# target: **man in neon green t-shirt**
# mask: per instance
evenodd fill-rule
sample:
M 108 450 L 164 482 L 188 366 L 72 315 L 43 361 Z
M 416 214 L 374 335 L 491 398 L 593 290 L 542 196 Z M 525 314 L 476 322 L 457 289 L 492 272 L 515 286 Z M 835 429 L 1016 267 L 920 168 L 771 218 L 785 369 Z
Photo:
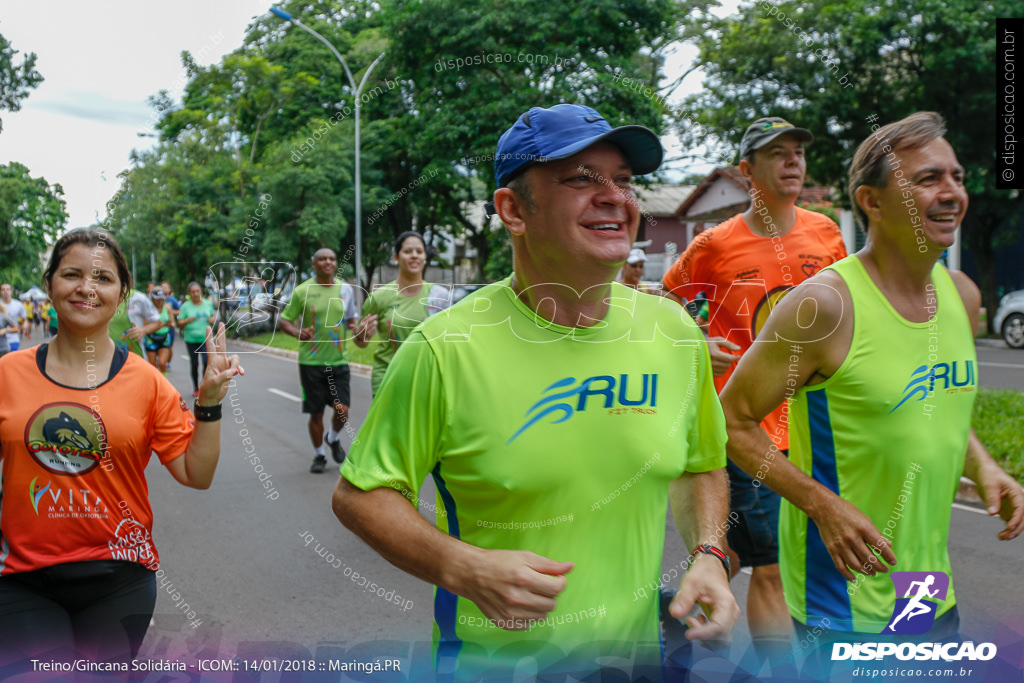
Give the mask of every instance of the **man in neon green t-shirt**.
M 722 638 L 740 614 L 729 587 L 726 557 L 713 545 L 725 535 L 728 500 L 724 472 L 724 428 L 703 337 L 683 308 L 611 282 L 628 255 L 640 223 L 631 177 L 656 170 L 663 152 L 655 134 L 637 125 L 613 129 L 594 109 L 577 105 L 560 105 L 523 114 L 498 142 L 494 206 L 513 238 L 514 274 L 424 321 L 397 350 L 335 490 L 334 509 L 340 520 L 396 565 L 435 585 L 435 666 L 461 680 L 485 680 L 520 673 L 585 676 L 604 667 L 624 670 L 630 680 L 661 674 L 658 587 L 668 499 L 693 557 L 670 611 L 682 619 L 698 600 L 709 617 L 689 618 L 690 638 Z M 428 473 L 433 476 L 439 497 L 438 529 L 425 522 L 409 499 Z
M 279 327 L 299 340 L 299 366 L 302 391 L 302 412 L 309 414 L 308 429 L 315 453 L 310 469 L 311 473 L 323 473 L 326 467 L 325 446 L 330 447 L 335 462 L 342 463 L 346 454 L 340 443 L 340 433 L 347 421 L 350 402 L 350 372 L 346 340 L 349 330 L 355 327 L 356 313 L 352 286 L 336 279 L 337 263 L 335 252 L 328 248 L 321 248 L 312 257 L 313 277 L 296 286 L 291 298 L 280 316 Z M 332 407 L 330 428 L 325 435 L 323 424 L 323 411 L 328 406 Z
M 834 643 L 910 640 L 939 642 L 959 639 L 959 623 L 948 548 L 951 505 L 961 474 L 975 481 L 990 513 L 1007 521 L 998 538 L 1009 541 L 1024 529 L 1024 496 L 1019 485 L 996 464 L 970 428 L 977 378 L 973 330 L 977 328 L 980 302 L 978 288 L 961 272 L 947 271 L 937 260 L 952 245 L 968 204 L 962 171 L 937 113 L 919 113 L 880 128 L 859 146 L 851 167 L 849 187 L 857 216 L 867 231 L 866 247 L 801 284 L 779 303 L 721 394 L 729 426 L 729 456 L 746 472 L 784 497 L 780 519 L 780 566 L 786 600 L 800 642 L 811 644 L 805 668 L 815 680 L 827 675 Z M 791 458 L 781 457 L 760 425 L 762 418 L 789 398 Z M 904 599 L 922 600 L 911 594 L 913 584 L 931 586 L 927 610 L 900 623 Z

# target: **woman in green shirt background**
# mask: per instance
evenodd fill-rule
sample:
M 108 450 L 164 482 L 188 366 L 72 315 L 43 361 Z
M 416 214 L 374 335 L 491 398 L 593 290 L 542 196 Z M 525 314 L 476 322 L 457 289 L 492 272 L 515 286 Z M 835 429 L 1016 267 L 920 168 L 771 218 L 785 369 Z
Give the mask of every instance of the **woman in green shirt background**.
M 397 279 L 374 290 L 363 305 L 362 316 L 352 341 L 363 349 L 373 340 L 376 344 L 371 381 L 372 393 L 376 394 L 387 368 L 399 346 L 424 319 L 450 305 L 450 292 L 443 286 L 423 281 L 423 273 L 428 261 L 427 249 L 422 235 L 413 231 L 403 232 L 396 240 L 394 254 L 400 270 Z
M 202 374 L 205 375 L 207 364 L 207 358 L 205 350 L 205 342 L 207 334 L 207 326 L 215 326 L 216 311 L 212 303 L 207 299 L 203 298 L 201 285 L 197 282 L 190 282 L 188 289 L 189 299 L 182 304 L 178 313 L 177 324 L 183 328 L 183 336 L 189 354 L 191 378 L 194 390 L 193 397 L 198 397 L 199 376 L 198 369 L 200 356 L 202 360 Z

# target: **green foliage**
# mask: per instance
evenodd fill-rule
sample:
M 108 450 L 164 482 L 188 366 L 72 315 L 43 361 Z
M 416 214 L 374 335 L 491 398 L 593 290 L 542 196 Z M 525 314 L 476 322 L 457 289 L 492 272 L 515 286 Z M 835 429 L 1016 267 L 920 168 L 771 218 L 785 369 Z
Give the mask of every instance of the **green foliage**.
M 63 230 L 67 220 L 66 206 L 60 184 L 51 185 L 42 177 L 32 178 L 28 168 L 17 162 L 0 166 L 0 279 L 22 290 L 41 283 L 42 268 L 39 257 Z M 30 52 L 19 63 L 15 60 L 19 52 L 0 34 L 0 111 L 18 112 L 30 89 L 37 87 L 44 79 L 35 68 L 37 56 Z
M 42 268 L 39 257 L 64 229 L 67 219 L 66 206 L 63 196 L 63 189 L 59 184 L 51 185 L 42 177 L 32 178 L 28 168 L 16 161 L 6 165 L 0 165 L 0 279 L 22 290 L 41 283 Z
M 975 403 L 973 418 L 973 425 L 979 439 L 1000 465 L 1012 476 L 1019 481 L 1024 482 L 1024 435 L 1019 426 L 1024 423 L 1024 392 L 1012 390 L 998 390 L 981 388 Z
M 502 228 L 489 233 L 490 249 L 490 258 L 487 262 L 484 274 L 488 282 L 496 281 L 507 276 L 513 269 L 513 255 L 510 237 L 506 229 Z
M 0 111 L 16 112 L 20 110 L 22 100 L 26 98 L 30 89 L 35 88 L 44 80 L 42 76 L 35 68 L 37 57 L 35 53 L 26 54 L 20 63 L 16 62 L 16 57 L 19 53 L 4 36 L 0 34 Z M 0 120 L 0 132 L 2 132 L 2 120 Z
M 493 156 L 500 134 L 529 108 L 566 102 L 592 105 L 613 124 L 638 123 L 660 131 L 665 108 L 663 94 L 648 96 L 642 90 L 623 86 L 622 77 L 656 86 L 660 78 L 666 49 L 678 36 L 677 26 L 684 15 L 683 4 L 667 1 L 586 0 L 569 6 L 536 0 L 468 4 L 454 0 L 397 0 L 386 5 L 390 27 L 388 59 L 415 118 L 407 124 L 416 134 L 407 141 L 414 166 L 422 168 L 434 164 L 444 168 L 442 177 L 417 191 L 409 200 L 434 211 L 426 216 L 440 225 L 453 226 L 467 237 L 480 255 L 481 277 L 494 277 L 498 267 L 487 265 L 492 241 L 488 225 L 472 225 L 464 216 L 464 203 L 485 198 L 494 190 Z
M 295 0 L 282 5 L 339 50 L 358 85 L 382 51 L 387 55 L 371 72 L 360 95 L 363 261 L 368 274 L 390 258 L 390 244 L 399 233 L 414 228 L 425 233 L 430 243 L 465 235 L 480 256 L 481 278 L 494 242 L 488 227 L 467 221 L 463 207 L 493 191 L 493 154 L 499 134 L 530 106 L 579 101 L 594 106 L 613 123 L 642 123 L 659 130 L 665 109 L 663 98 L 619 85 L 616 76 L 656 85 L 661 75 L 664 51 L 677 36 L 683 6 L 671 0 L 589 0 L 570 9 L 537 0 L 521 0 L 472 6 L 450 0 L 365 2 L 358 0 L 328 2 Z M 202 274 L 196 270 L 232 253 L 251 219 L 250 212 L 258 196 L 272 196 L 266 218 L 250 238 L 253 253 L 269 260 L 289 260 L 304 265 L 316 247 L 335 247 L 343 266 L 350 265 L 354 234 L 354 93 L 343 67 L 316 37 L 269 14 L 258 17 L 248 29 L 243 46 L 210 67 L 199 66 L 187 52 L 181 56 L 190 76 L 181 105 L 173 105 L 163 92 L 151 99 L 161 117 L 156 126 L 161 142 L 153 152 L 137 155 L 128 174 L 115 223 L 133 246 L 158 253 L 158 269 L 177 283 Z M 455 71 L 444 68 L 448 59 L 481 57 L 480 62 Z M 510 262 L 500 248 L 491 276 L 503 276 Z M 508 54 L 513 61 L 483 61 L 483 55 Z
M 798 202 L 796 206 L 825 215 L 838 225 L 839 222 L 839 213 L 832 201 L 814 202 Z
M 963 228 L 964 239 L 980 268 L 985 306 L 995 307 L 994 249 L 1017 238 L 1014 229 L 1024 217 L 1024 198 L 1018 193 L 994 189 L 996 103 L 991 86 L 995 78 L 995 17 L 1019 15 L 1020 0 L 914 0 L 880 3 L 857 0 L 761 0 L 740 5 L 739 14 L 722 19 L 696 12 L 686 34 L 700 47 L 699 64 L 707 74 L 704 90 L 689 98 L 676 115 L 685 145 L 707 141 L 708 133 L 719 140 L 719 149 L 734 149 L 748 122 L 765 115 L 781 116 L 817 134 L 808 151 L 808 171 L 822 183 L 839 187 L 845 199 L 846 170 L 857 146 L 872 131 L 871 122 L 883 125 L 920 110 L 938 111 L 948 121 L 948 138 L 965 168 L 971 203 Z

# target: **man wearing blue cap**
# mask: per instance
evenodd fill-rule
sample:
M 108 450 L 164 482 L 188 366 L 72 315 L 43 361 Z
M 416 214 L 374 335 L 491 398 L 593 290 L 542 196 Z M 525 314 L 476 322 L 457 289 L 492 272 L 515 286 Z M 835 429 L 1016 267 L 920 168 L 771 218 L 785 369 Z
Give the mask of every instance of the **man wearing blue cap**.
M 670 498 L 677 523 L 693 554 L 676 565 L 683 580 L 670 612 L 682 619 L 698 601 L 706 616 L 687 618 L 690 639 L 719 639 L 729 633 L 740 612 L 728 585 L 728 560 L 717 547 L 728 528 L 723 419 L 702 334 L 678 306 L 611 282 L 629 253 L 639 225 L 639 211 L 631 184 L 633 175 L 655 171 L 663 153 L 655 133 L 640 126 L 611 127 L 594 109 L 576 104 L 531 109 L 500 137 L 496 154 L 494 208 L 512 236 L 515 273 L 423 323 L 397 352 L 335 489 L 334 508 L 338 518 L 397 566 L 435 585 L 435 667 L 465 681 L 508 676 L 512 668 L 538 675 L 583 675 L 608 666 L 625 670 L 631 679 L 660 677 L 659 588 L 666 504 Z M 427 473 L 432 475 L 438 492 L 438 529 L 426 523 L 403 493 L 418 490 Z

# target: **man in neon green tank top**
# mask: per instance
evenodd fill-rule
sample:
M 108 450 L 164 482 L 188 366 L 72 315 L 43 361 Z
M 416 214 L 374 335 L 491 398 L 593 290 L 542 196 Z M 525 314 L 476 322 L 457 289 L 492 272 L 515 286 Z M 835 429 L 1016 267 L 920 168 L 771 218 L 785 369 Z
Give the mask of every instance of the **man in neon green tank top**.
M 969 203 L 961 169 L 938 114 L 918 113 L 876 130 L 859 148 L 851 166 L 849 186 L 858 218 L 867 231 L 866 247 L 799 286 L 773 311 L 759 340 L 743 359 L 721 396 L 729 428 L 728 453 L 745 471 L 784 496 L 780 522 L 780 561 L 786 599 L 800 641 L 810 645 L 808 667 L 819 674 L 828 669 L 835 642 L 950 641 L 958 638 L 959 624 L 947 545 L 951 505 L 961 474 L 975 481 L 990 513 L 1007 521 L 998 538 L 1010 541 L 1024 529 L 1024 494 L 1018 484 L 997 466 L 969 427 L 978 378 L 973 332 L 977 327 L 980 301 L 979 289 L 960 272 L 948 272 L 937 260 L 951 244 Z M 779 457 L 758 422 L 788 398 L 791 446 L 790 459 Z M 923 597 L 925 610 L 901 621 L 907 599 Z M 924 586 L 941 585 L 943 589 L 912 596 L 906 585 L 912 581 Z
M 459 680 L 583 678 L 601 667 L 625 669 L 616 679 L 635 680 L 661 668 L 658 585 L 669 497 L 681 532 L 694 555 L 670 611 L 676 618 L 684 618 L 698 597 L 709 617 L 689 618 L 690 638 L 722 638 L 740 614 L 729 588 L 726 555 L 711 546 L 725 536 L 728 501 L 724 472 L 724 430 L 703 335 L 681 307 L 611 282 L 629 253 L 640 222 L 631 176 L 655 171 L 663 154 L 656 135 L 637 125 L 613 129 L 595 110 L 578 104 L 530 109 L 499 139 L 494 208 L 512 235 L 515 273 L 424 321 L 397 349 L 335 489 L 334 508 L 338 518 L 397 566 L 435 585 L 435 667 Z M 437 529 L 419 516 L 414 493 L 429 473 L 438 489 Z

